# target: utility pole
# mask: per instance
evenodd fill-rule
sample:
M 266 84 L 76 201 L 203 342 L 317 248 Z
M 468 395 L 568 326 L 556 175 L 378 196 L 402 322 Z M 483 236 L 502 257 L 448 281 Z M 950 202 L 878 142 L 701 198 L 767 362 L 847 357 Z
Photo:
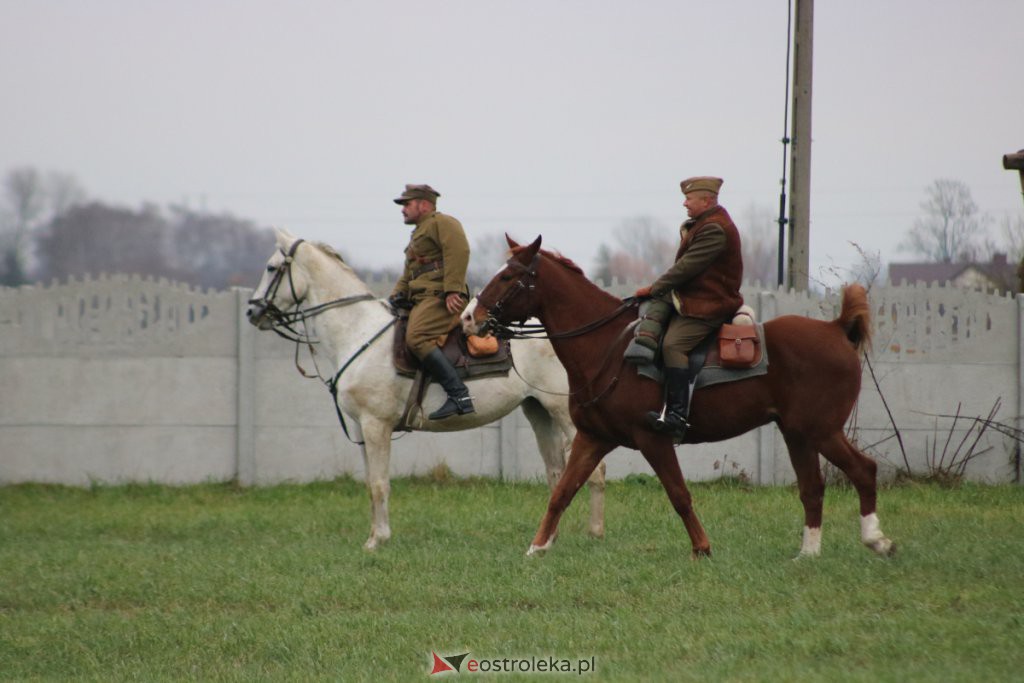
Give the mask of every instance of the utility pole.
M 1022 195 L 1024 197 L 1024 148 L 1015 153 L 1011 153 L 1003 155 L 1003 167 L 1007 170 L 1017 170 L 1020 176 Z
M 795 0 L 796 10 L 793 77 L 794 84 L 792 99 L 793 116 L 791 140 L 791 184 L 789 221 L 790 231 L 787 282 L 788 286 L 799 291 L 805 291 L 808 287 L 809 271 L 809 220 L 810 198 L 812 88 L 813 44 L 813 0 Z

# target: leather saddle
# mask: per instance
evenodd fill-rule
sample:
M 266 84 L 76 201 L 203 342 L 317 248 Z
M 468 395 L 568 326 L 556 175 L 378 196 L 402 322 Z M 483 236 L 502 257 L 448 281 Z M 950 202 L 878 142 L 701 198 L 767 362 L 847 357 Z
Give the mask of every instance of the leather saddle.
M 482 356 L 471 354 L 468 340 L 460 325 L 456 325 L 449 333 L 441 349 L 463 380 L 486 376 L 503 375 L 507 376 L 512 366 L 513 362 L 509 340 L 498 340 L 496 352 Z M 400 315 L 396 321 L 393 350 L 393 363 L 398 374 L 409 377 L 415 377 L 422 364 L 409 350 L 405 342 L 408 319 L 407 315 Z

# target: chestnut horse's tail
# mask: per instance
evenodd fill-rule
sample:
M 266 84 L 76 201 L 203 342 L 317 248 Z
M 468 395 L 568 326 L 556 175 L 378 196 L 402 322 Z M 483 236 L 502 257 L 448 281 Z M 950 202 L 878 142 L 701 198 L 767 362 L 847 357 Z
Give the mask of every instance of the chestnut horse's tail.
M 858 352 L 863 351 L 870 348 L 871 338 L 870 311 L 865 288 L 859 284 L 854 283 L 847 286 L 844 290 L 840 315 L 835 321 L 840 327 Z

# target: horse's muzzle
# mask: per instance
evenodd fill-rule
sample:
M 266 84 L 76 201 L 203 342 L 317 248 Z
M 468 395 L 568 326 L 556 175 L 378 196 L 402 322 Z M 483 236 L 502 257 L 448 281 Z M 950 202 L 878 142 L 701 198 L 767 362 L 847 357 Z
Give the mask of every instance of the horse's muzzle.
M 253 300 L 249 302 L 246 312 L 247 319 L 252 324 L 262 330 L 267 330 L 272 328 L 271 322 L 267 316 L 268 307 L 265 302 Z

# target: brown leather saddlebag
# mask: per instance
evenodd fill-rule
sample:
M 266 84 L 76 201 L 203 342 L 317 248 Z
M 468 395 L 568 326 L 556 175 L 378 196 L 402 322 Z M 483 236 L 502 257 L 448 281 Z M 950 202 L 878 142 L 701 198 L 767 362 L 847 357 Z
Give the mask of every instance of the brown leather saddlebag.
M 756 364 L 761 358 L 761 349 L 755 325 L 742 325 L 724 324 L 719 332 L 718 339 L 721 366 L 728 368 L 749 368 Z

